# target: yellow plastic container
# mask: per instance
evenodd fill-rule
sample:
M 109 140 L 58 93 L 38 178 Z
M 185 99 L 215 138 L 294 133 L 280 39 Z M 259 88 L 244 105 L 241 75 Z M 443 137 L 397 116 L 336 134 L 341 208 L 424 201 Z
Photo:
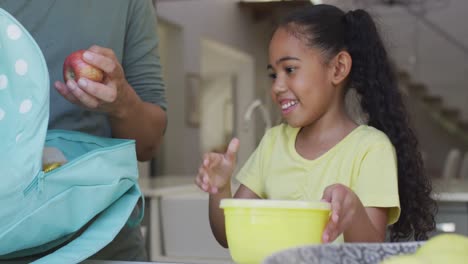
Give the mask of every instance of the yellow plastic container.
M 220 207 L 224 209 L 227 240 L 231 256 L 236 263 L 241 264 L 259 264 L 268 256 L 277 251 L 292 247 L 310 244 L 320 244 L 323 231 L 328 220 L 330 211 L 330 204 L 323 202 L 295 201 L 274 200 L 246 199 L 222 199 Z

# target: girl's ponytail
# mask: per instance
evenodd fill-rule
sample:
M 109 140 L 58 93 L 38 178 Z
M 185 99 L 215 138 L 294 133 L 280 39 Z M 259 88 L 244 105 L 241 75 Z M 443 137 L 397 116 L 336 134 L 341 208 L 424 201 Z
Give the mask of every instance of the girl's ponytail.
M 370 15 L 364 9 L 347 12 L 343 17 L 344 27 L 344 49 L 350 53 L 353 63 L 349 80 L 349 88 L 354 88 L 360 96 L 362 109 L 368 116 L 368 124 L 384 132 L 389 138 L 396 149 L 398 166 L 398 179 L 401 213 L 400 220 L 391 227 L 391 240 L 410 239 L 413 235 L 416 240 L 427 239 L 427 233 L 435 228 L 434 214 L 436 207 L 435 201 L 430 197 L 432 189 L 430 179 L 424 175 L 422 159 L 418 149 L 418 142 L 415 135 L 410 127 L 402 97 L 398 87 L 396 77 L 375 24 Z

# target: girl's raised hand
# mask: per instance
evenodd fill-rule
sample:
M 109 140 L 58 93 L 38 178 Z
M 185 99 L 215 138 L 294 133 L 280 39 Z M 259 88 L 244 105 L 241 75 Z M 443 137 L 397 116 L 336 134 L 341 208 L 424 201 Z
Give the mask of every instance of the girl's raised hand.
M 334 184 L 327 187 L 324 191 L 322 200 L 331 203 L 331 214 L 322 236 L 322 242 L 327 243 L 334 241 L 340 234 L 344 233 L 347 229 L 352 227 L 353 222 L 363 210 L 365 214 L 365 209 L 357 195 L 349 188 L 341 184 Z
M 239 148 L 239 141 L 237 138 L 233 138 L 229 144 L 227 151 L 223 154 L 219 153 L 209 153 L 204 155 L 203 161 L 199 169 L 195 182 L 199 188 L 206 192 L 213 194 L 223 191 L 226 186 L 230 187 L 230 183 L 231 177 L 234 171 L 236 163 L 236 154 Z

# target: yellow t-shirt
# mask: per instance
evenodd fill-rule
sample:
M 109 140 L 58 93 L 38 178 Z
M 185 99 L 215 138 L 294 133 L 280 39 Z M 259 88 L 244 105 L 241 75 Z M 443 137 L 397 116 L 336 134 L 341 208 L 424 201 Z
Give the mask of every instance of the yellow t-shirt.
M 319 201 L 326 187 L 336 183 L 340 183 L 349 187 L 356 193 L 365 207 L 376 207 L 389 208 L 388 224 L 393 224 L 398 220 L 400 212 L 397 175 L 397 163 L 395 150 L 387 136 L 382 132 L 370 126 L 362 125 L 356 128 L 341 141 L 321 156 L 313 160 L 308 160 L 299 155 L 294 147 L 299 128 L 294 128 L 286 124 L 282 124 L 271 129 L 265 134 L 258 147 L 250 157 L 237 176 L 238 181 L 264 199 L 301 200 Z

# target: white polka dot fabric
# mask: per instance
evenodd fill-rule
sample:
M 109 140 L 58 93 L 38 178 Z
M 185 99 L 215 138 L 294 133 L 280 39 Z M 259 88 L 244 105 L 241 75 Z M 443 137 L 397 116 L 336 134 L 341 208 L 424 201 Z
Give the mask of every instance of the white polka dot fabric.
M 30 35 L 11 15 L 0 9 L 0 150 L 0 173 L 2 180 L 0 187 L 0 226 L 4 225 L 4 219 L 10 219 L 15 212 L 22 209 L 11 207 L 10 211 L 1 203 L 11 203 L 22 197 L 24 188 L 25 189 L 42 169 L 42 152 L 44 145 L 47 128 L 49 111 L 49 77 L 46 64 L 41 51 L 36 43 Z
M 125 224 L 136 225 L 143 216 L 143 207 L 138 217 L 129 217 L 141 195 L 138 185 L 138 171 L 134 140 L 98 137 L 76 131 L 56 130 L 47 131 L 49 111 L 49 79 L 46 64 L 41 51 L 29 33 L 10 15 L 0 8 L 0 191 L 0 261 L 51 252 L 33 263 L 80 263 L 110 243 Z M 58 168 L 45 174 L 42 170 L 42 155 L 44 146 L 57 148 L 62 151 L 67 161 Z M 85 230 L 78 236 L 72 235 L 79 230 Z

